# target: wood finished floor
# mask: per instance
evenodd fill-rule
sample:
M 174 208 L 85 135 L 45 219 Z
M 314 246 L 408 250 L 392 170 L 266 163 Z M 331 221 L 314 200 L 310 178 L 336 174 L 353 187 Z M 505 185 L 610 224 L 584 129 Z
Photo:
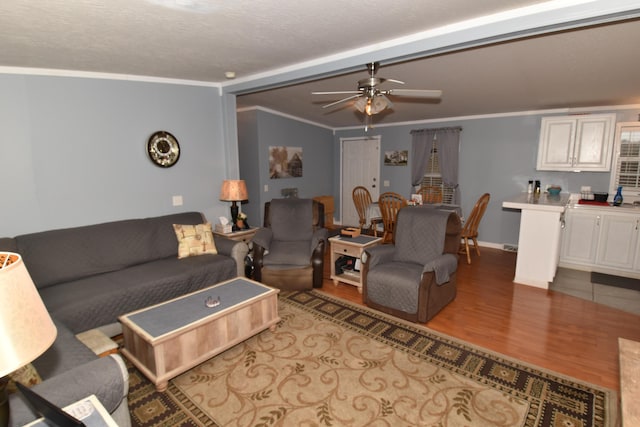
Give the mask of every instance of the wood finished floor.
M 512 283 L 515 271 L 516 254 L 495 249 L 481 248 L 481 257 L 473 254 L 471 266 L 463 259 L 459 264 L 457 298 L 424 326 L 511 357 L 566 375 L 611 389 L 619 391 L 618 336 L 640 342 L 640 316 L 632 314 L 562 293 Z M 340 283 L 336 287 L 331 280 L 328 255 L 325 260 L 325 271 L 322 291 L 362 305 L 362 297 L 354 286 Z

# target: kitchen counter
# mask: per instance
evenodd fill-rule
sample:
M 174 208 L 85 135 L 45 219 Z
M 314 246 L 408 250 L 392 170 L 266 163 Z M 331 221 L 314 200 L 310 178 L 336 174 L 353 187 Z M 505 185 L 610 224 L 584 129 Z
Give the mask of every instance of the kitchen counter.
M 503 202 L 503 207 L 517 209 L 525 209 L 555 212 L 564 212 L 569 200 L 570 195 L 567 193 L 560 193 L 559 195 L 555 196 L 544 193 L 537 196 L 527 193 L 522 193 Z
M 521 210 L 521 216 L 515 277 L 513 282 L 546 289 L 555 276 L 559 260 L 562 222 L 564 213 L 571 195 L 564 193 L 554 196 L 545 193 L 537 196 L 526 193 L 522 193 L 502 202 L 503 208 Z

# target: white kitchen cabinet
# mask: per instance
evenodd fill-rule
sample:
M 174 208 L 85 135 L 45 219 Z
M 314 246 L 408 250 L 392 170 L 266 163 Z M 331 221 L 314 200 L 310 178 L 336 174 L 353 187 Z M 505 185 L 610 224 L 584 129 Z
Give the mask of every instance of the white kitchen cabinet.
M 561 267 L 600 272 L 608 274 L 640 278 L 640 211 L 635 209 L 615 208 L 611 207 L 597 208 L 569 207 L 565 213 L 565 227 L 562 234 L 562 244 L 560 262 Z
M 599 114 L 597 115 L 542 117 L 537 164 L 537 170 L 568 171 L 610 171 L 613 145 L 613 134 L 616 116 L 615 114 Z
M 634 264 L 638 237 L 638 227 L 639 219 L 638 215 L 618 214 L 605 214 L 602 219 L 602 223 L 599 237 L 596 264 L 607 267 L 626 269 L 630 270 L 634 268 Z
M 591 211 L 579 211 L 573 210 L 565 214 L 565 227 L 563 231 L 561 257 L 563 261 L 585 264 L 591 264 L 595 263 L 596 259 L 601 218 L 600 213 Z

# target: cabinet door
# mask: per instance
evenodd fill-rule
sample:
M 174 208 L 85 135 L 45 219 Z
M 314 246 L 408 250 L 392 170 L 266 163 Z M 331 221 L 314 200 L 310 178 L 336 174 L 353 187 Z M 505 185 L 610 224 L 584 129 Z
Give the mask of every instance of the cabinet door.
M 632 269 L 635 257 L 635 250 L 638 237 L 638 226 L 639 221 L 637 215 L 626 215 L 607 214 L 603 215 L 597 254 L 596 264 L 604 266 L 626 269 Z
M 580 170 L 601 171 L 610 171 L 612 147 L 612 138 L 611 136 L 615 119 L 612 115 L 601 115 L 599 116 L 589 116 L 578 119 L 577 125 L 576 142 L 574 150 L 574 156 L 573 167 Z
M 573 156 L 577 122 L 576 118 L 556 117 L 543 118 L 541 124 L 541 130 L 537 163 L 537 170 L 565 170 L 571 168 L 573 163 Z
M 574 209 L 568 209 L 565 215 L 565 226 L 562 239 L 561 260 L 571 263 L 589 264 L 593 264 L 596 259 L 599 232 L 601 217 L 600 213 L 590 212 L 581 212 Z

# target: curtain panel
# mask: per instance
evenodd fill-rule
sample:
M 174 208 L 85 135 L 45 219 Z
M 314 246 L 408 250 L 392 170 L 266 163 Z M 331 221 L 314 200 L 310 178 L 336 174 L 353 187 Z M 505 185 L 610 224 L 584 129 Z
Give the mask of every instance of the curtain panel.
M 411 159 L 411 177 L 412 185 L 416 186 L 420 184 L 426 171 L 430 153 L 434 140 L 437 149 L 443 183 L 448 186 L 457 190 L 458 186 L 459 156 L 459 138 L 462 127 L 448 127 L 442 128 L 412 130 Z M 459 198 L 458 191 L 455 191 L 455 203 Z

